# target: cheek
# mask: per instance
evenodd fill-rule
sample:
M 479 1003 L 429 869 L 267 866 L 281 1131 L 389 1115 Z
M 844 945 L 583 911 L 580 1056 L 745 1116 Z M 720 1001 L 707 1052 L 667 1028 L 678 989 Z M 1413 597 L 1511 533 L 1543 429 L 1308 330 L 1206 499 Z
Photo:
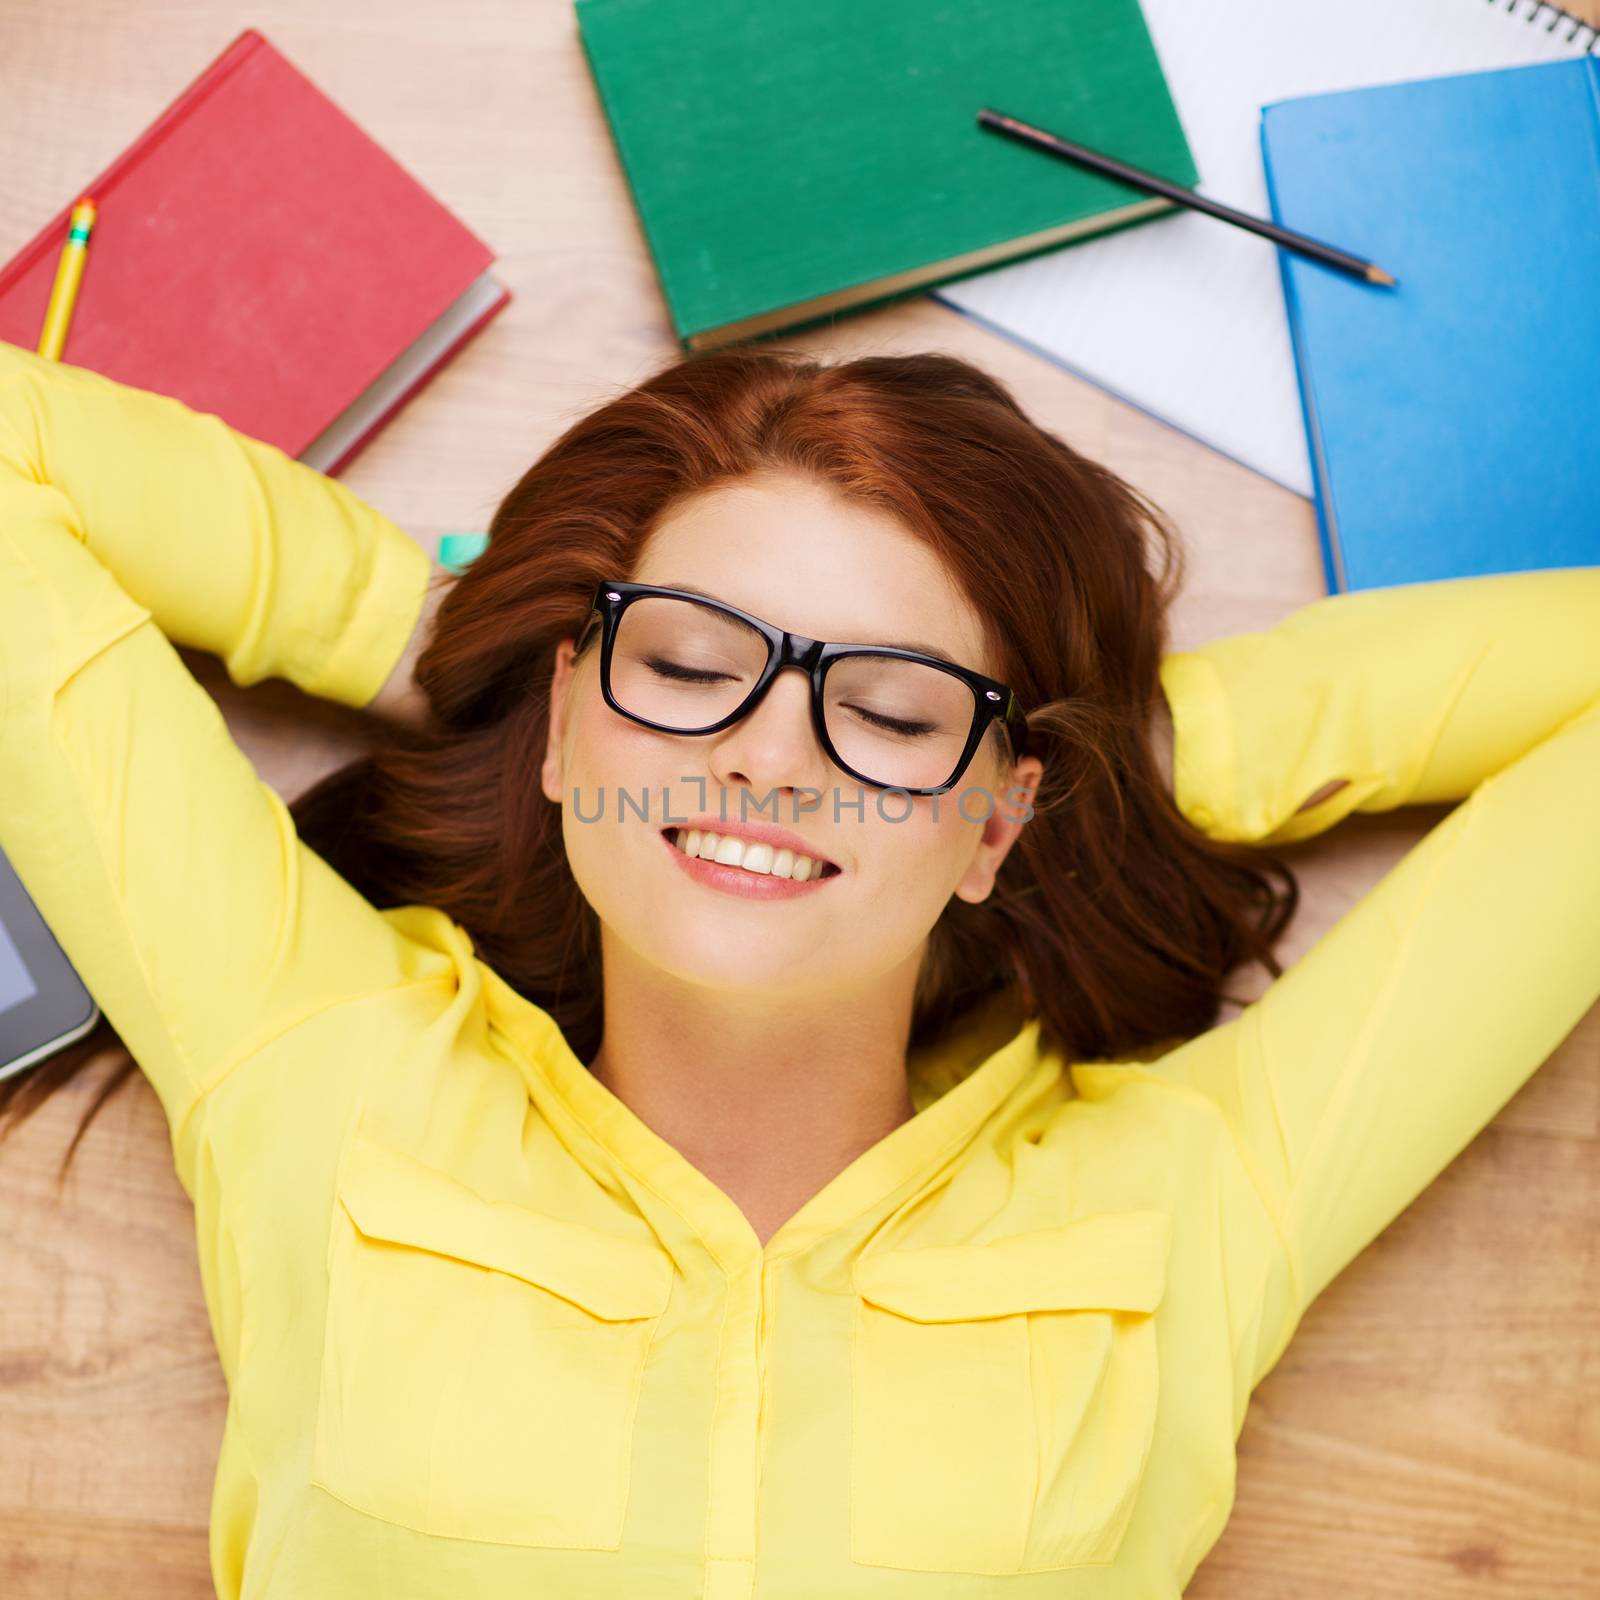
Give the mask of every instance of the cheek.
M 858 838 L 849 844 L 862 876 L 886 902 L 903 907 L 905 918 L 931 926 L 966 871 L 981 833 L 982 825 L 963 822 L 953 803 L 953 795 L 939 797 L 939 810 L 935 818 L 932 797 L 918 797 L 916 809 L 903 820 L 886 821 L 875 812 L 869 800 L 866 826 L 845 825 Z M 906 802 L 896 795 L 884 803 L 889 816 L 898 819 L 906 809 Z
M 562 797 L 569 843 L 591 859 L 604 850 L 618 854 L 619 866 L 655 842 L 653 836 L 661 825 L 666 793 L 681 788 L 670 781 L 677 769 L 660 736 L 624 721 L 602 706 L 572 726 L 563 759 L 565 780 Z
M 575 789 L 584 815 L 593 816 L 601 810 L 602 793 L 606 815 L 613 818 L 620 809 L 627 809 L 630 823 L 637 820 L 637 811 L 648 799 L 652 815 L 661 805 L 661 786 L 673 766 L 672 754 L 662 737 L 619 716 L 603 703 L 597 689 L 582 695 L 566 728 L 562 746 L 563 804 L 572 806 Z M 626 794 L 633 808 L 619 807 L 618 796 Z

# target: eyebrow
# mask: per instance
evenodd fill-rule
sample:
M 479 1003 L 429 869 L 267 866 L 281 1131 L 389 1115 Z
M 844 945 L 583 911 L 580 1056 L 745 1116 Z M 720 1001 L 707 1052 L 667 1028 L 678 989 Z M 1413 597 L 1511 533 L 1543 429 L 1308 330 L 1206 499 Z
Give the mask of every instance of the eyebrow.
M 931 656 L 955 666 L 963 665 L 949 651 L 932 643 L 913 641 L 875 639 L 864 643 L 885 645 Z M 689 583 L 662 583 L 662 587 L 674 588 L 726 605 L 733 604 L 722 596 L 714 595 Z

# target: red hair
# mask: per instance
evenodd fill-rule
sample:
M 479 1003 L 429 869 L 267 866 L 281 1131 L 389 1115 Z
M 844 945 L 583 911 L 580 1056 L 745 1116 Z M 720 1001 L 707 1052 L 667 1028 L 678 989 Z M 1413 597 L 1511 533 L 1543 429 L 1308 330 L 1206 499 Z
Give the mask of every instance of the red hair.
M 1001 994 L 1041 1022 L 1041 1042 L 1080 1062 L 1143 1053 L 1199 1034 L 1216 1021 L 1225 975 L 1247 959 L 1280 973 L 1272 947 L 1297 908 L 1298 886 L 1284 862 L 1251 846 L 1210 839 L 1185 822 L 1156 763 L 1149 735 L 1170 604 L 1182 581 L 1182 549 L 1160 512 L 1122 479 L 1028 419 L 1004 385 L 963 360 L 939 353 L 865 357 L 831 365 L 777 346 L 744 345 L 684 356 L 583 416 L 549 446 L 498 506 L 485 549 L 445 595 L 415 672 L 437 725 L 425 731 L 394 728 L 383 746 L 324 777 L 290 806 L 302 838 L 377 906 L 437 905 L 467 930 L 479 955 L 513 987 L 552 1015 L 581 1061 L 597 1053 L 603 1018 L 598 920 L 569 872 L 558 809 L 539 788 L 555 647 L 581 630 L 598 580 L 630 576 L 652 528 L 680 498 L 760 471 L 799 473 L 892 515 L 936 553 L 984 623 L 996 673 L 1029 707 L 1030 750 L 1045 766 L 1033 810 L 983 904 L 952 898 L 933 929 L 915 1000 L 911 1046 L 930 1042 Z M 0 1106 L 22 1118 L 116 1035 L 105 1019 L 85 1040 L 0 1088 Z M 135 1065 L 126 1062 L 79 1125 L 67 1158 L 100 1104 Z

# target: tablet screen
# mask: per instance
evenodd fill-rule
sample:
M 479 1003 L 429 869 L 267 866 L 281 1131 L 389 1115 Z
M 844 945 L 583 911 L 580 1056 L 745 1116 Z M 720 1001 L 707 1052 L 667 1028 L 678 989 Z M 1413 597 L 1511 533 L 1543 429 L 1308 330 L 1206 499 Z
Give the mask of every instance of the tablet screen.
M 37 987 L 6 929 L 4 923 L 0 921 L 0 1012 L 5 1010 L 36 994 Z
M 23 886 L 5 852 L 0 849 L 0 1078 L 8 1077 L 86 1035 L 101 1015 L 87 988 Z

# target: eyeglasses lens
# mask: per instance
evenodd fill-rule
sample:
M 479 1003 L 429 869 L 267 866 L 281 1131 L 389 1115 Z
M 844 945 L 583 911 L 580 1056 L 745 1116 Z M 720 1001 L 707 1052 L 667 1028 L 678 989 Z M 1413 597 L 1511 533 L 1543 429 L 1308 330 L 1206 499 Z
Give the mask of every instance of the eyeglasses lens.
M 767 639 L 742 622 L 708 606 L 669 597 L 647 596 L 634 600 L 622 613 L 613 647 L 610 680 L 612 696 L 630 713 L 685 734 L 703 731 L 733 712 L 749 693 L 767 663 Z M 971 729 L 976 702 L 972 688 L 954 675 L 929 665 L 890 656 L 865 655 L 841 657 L 829 668 L 824 683 L 825 727 L 842 761 L 874 784 L 908 788 L 934 787 L 949 780 Z

